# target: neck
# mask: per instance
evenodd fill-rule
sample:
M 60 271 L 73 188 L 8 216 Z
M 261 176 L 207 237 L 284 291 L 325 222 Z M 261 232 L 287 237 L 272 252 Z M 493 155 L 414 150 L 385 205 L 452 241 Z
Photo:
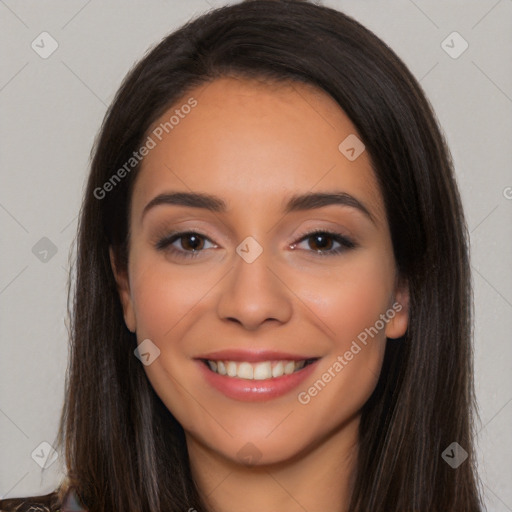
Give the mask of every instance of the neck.
M 235 511 L 256 512 L 263 510 L 278 510 L 282 512 L 324 512 L 328 510 L 335 512 L 347 512 L 354 480 L 357 457 L 359 415 L 314 446 L 288 460 L 273 464 L 246 466 L 223 456 L 187 434 L 187 445 L 192 474 L 200 493 L 208 507 L 216 512 L 231 512 Z

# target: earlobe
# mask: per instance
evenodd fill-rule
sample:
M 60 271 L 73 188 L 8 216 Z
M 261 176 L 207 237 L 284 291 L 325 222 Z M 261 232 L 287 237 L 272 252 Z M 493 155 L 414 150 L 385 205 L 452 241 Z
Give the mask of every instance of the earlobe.
M 136 322 L 135 315 L 129 282 L 127 272 L 122 272 L 118 269 L 113 248 L 110 245 L 109 250 L 109 254 L 112 271 L 116 282 L 119 295 L 123 310 L 125 323 L 128 329 L 133 333 L 136 331 Z
M 389 314 L 390 319 L 386 326 L 385 334 L 387 338 L 395 339 L 404 336 L 407 330 L 409 319 L 409 284 L 405 281 L 401 281 L 397 287 L 394 295 L 394 299 Z

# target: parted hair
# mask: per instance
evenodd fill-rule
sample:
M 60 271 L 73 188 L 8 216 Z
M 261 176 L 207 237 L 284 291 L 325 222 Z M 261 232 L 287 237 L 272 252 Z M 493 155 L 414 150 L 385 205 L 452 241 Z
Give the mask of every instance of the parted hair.
M 352 121 L 367 150 L 384 200 L 398 272 L 410 287 L 409 322 L 406 334 L 398 340 L 388 340 L 382 371 L 374 393 L 363 407 L 359 435 L 360 448 L 349 512 L 477 512 L 482 510 L 473 444 L 476 411 L 472 375 L 472 297 L 468 257 L 468 235 L 450 154 L 430 105 L 417 80 L 398 57 L 381 39 L 350 17 L 334 9 L 300 0 L 250 0 L 208 11 L 186 23 L 153 47 L 129 72 L 108 109 L 91 153 L 91 164 L 79 217 L 73 278 L 69 281 L 70 357 L 58 442 L 65 454 L 67 477 L 60 490 L 72 485 L 90 512 L 182 512 L 192 508 L 199 512 L 208 511 L 191 475 L 183 429 L 154 391 L 134 351 L 137 345 L 136 335 L 127 329 L 109 257 L 110 246 L 121 270 L 127 267 L 130 202 L 138 165 L 100 200 L 95 194 L 142 144 L 150 126 L 191 89 L 224 76 L 311 84 L 328 93 Z M 442 452 L 455 440 L 468 454 L 468 459 L 455 470 L 442 459 Z

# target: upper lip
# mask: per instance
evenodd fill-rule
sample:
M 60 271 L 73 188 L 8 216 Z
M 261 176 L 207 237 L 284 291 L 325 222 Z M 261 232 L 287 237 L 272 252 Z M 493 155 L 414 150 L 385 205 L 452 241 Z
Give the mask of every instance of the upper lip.
M 317 357 L 313 356 L 294 354 L 270 350 L 251 351 L 238 349 L 224 349 L 196 356 L 196 359 L 229 361 L 250 362 L 256 362 L 278 360 L 286 360 L 299 361 L 311 359 L 317 359 Z

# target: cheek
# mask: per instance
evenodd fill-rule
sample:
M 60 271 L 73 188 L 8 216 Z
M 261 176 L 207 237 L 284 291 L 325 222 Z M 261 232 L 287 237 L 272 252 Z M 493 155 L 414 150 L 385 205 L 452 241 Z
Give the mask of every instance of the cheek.
M 134 257 L 133 274 L 138 276 L 136 283 L 132 288 L 137 321 L 137 336 L 139 343 L 148 338 L 159 348 L 161 354 L 149 365 L 143 368 L 154 390 L 172 413 L 187 430 L 194 431 L 201 422 L 203 411 L 196 400 L 191 400 L 190 387 L 194 388 L 189 376 L 195 374 L 195 363 L 184 356 L 192 350 L 188 345 L 187 333 L 194 330 L 194 314 L 205 299 L 205 295 L 219 279 L 212 280 L 212 272 L 208 275 L 196 266 L 181 266 L 173 265 L 163 259 L 159 259 L 145 255 L 137 263 Z
M 385 332 L 380 315 L 384 314 L 388 308 L 392 282 L 391 275 L 377 260 L 370 260 L 359 266 L 353 265 L 350 270 L 337 272 L 335 279 L 324 280 L 326 285 L 315 294 L 308 293 L 309 307 L 331 329 L 328 333 L 331 340 L 329 352 L 319 366 L 314 378 L 303 386 L 297 397 L 301 406 L 298 411 L 297 419 L 312 423 L 312 431 L 339 424 L 359 411 L 366 402 L 374 390 L 381 370 L 386 344 Z
M 342 265 L 328 276 L 315 280 L 315 287 L 304 294 L 307 298 L 309 308 L 329 329 L 322 329 L 331 341 L 328 353 L 318 371 L 322 381 L 312 391 L 311 397 L 321 393 L 322 398 L 315 400 L 318 405 L 328 403 L 334 407 L 340 396 L 344 397 L 345 406 L 339 410 L 339 415 L 358 410 L 367 399 L 375 387 L 381 367 L 386 345 L 385 324 L 380 317 L 388 310 L 393 289 L 394 274 L 392 261 L 381 253 L 368 251 Z M 311 280 L 302 276 L 301 285 L 305 291 Z M 322 387 L 325 383 L 329 389 L 324 392 Z
M 342 349 L 366 329 L 375 325 L 380 315 L 384 313 L 389 306 L 394 276 L 392 265 L 386 264 L 384 258 L 380 258 L 374 254 L 369 252 L 356 258 L 326 275 L 320 277 L 304 276 L 299 277 L 298 285 L 303 291 L 302 295 L 308 303 L 309 309 L 331 329 L 326 332 L 338 349 Z
M 201 271 L 197 266 L 179 267 L 163 260 L 158 261 L 154 259 L 146 264 L 134 267 L 134 274 L 138 276 L 132 291 L 137 321 L 137 331 L 140 339 L 149 338 L 156 341 L 154 343 L 162 342 L 180 330 L 180 324 L 193 309 L 198 305 L 205 294 L 215 283 L 211 276 Z

